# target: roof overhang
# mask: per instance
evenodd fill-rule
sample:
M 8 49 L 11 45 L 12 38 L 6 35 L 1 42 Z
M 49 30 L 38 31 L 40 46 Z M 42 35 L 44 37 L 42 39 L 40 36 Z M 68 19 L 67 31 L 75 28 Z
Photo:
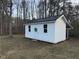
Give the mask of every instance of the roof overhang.
M 61 16 L 66 24 L 66 28 L 69 29 L 73 29 L 73 27 L 67 20 L 63 14 L 62 16 Z

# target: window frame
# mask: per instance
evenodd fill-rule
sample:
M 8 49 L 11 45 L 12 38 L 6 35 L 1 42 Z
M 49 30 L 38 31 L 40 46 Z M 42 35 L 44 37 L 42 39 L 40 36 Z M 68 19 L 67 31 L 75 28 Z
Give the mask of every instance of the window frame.
M 28 26 L 28 31 L 31 32 L 31 25 Z
M 46 24 L 43 25 L 44 31 L 44 33 L 47 33 L 48 32 L 47 27 L 48 29 L 48 25 Z

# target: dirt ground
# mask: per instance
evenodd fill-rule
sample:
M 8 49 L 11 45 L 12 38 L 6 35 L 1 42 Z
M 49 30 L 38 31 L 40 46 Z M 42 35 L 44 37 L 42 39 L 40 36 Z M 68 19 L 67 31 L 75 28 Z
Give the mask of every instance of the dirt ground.
M 79 59 L 79 39 L 73 38 L 69 40 L 67 40 L 61 43 L 57 44 L 52 44 L 44 42 L 37 41 L 35 42 L 29 39 L 24 38 L 22 35 L 16 35 L 12 38 L 7 37 L 9 36 L 4 36 L 1 38 L 0 36 L 0 59 Z

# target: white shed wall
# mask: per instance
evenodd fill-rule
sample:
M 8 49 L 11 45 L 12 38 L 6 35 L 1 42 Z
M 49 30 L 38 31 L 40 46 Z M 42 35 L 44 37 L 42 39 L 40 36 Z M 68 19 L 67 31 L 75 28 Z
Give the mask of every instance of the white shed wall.
M 55 26 L 55 41 L 54 42 L 56 43 L 66 40 L 66 24 L 63 20 L 61 16 L 57 21 L 56 19 Z
M 53 43 L 54 43 L 55 37 L 55 24 L 53 23 L 47 23 L 48 29 L 47 28 L 47 33 L 44 33 L 44 30 L 43 25 L 45 24 L 30 24 L 31 26 L 31 32 L 28 31 L 28 26 L 30 25 L 26 25 L 25 28 L 25 37 L 29 38 L 33 38 L 34 39 L 48 42 Z M 34 28 L 37 28 L 37 32 L 34 31 Z

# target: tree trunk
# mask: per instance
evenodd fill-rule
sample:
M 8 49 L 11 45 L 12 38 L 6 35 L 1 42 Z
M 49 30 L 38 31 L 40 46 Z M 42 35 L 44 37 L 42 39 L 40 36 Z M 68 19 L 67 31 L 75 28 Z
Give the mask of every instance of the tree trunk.
M 46 14 L 46 0 L 45 1 L 45 7 L 44 5 L 45 9 L 45 12 L 44 10 L 45 14 L 45 19 L 47 15 L 46 16 L 47 12 Z
M 9 30 L 10 30 L 9 33 L 10 37 L 12 37 L 12 23 L 8 24 L 10 25 Z
M 12 0 L 10 0 L 10 17 L 9 21 L 10 19 L 9 28 L 9 36 L 12 37 L 12 17 L 11 19 L 12 13 Z
M 2 27 L 2 16 L 1 19 L 1 36 L 3 34 Z
M 2 7 L 1 14 L 1 36 L 3 33 L 3 23 L 2 22 L 4 14 L 2 13 L 4 13 L 3 9 L 3 5 Z

